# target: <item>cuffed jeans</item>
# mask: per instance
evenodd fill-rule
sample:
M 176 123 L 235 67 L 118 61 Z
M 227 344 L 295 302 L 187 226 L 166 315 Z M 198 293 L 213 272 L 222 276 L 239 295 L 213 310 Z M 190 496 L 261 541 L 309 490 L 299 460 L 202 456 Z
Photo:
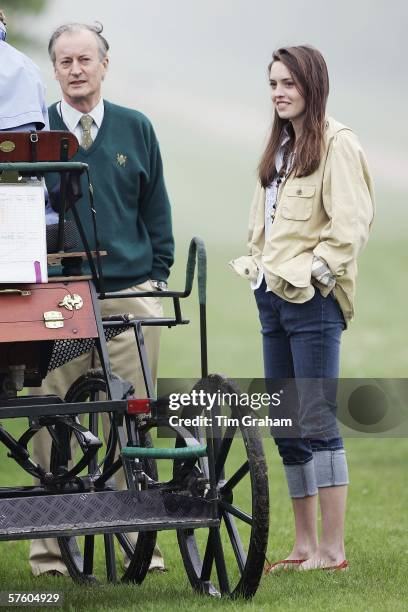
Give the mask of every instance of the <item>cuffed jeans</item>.
M 319 487 L 333 486 L 348 484 L 347 464 L 342 440 L 337 429 L 336 418 L 336 383 L 339 372 L 339 351 L 341 334 L 345 327 L 344 317 L 338 304 L 331 292 L 325 299 L 317 288 L 312 299 L 304 303 L 294 303 L 286 301 L 270 291 L 266 291 L 266 284 L 264 279 L 261 286 L 254 292 L 258 308 L 262 331 L 265 378 L 269 380 L 281 380 L 296 379 L 296 383 L 288 386 L 295 410 L 291 412 L 297 415 L 297 429 L 300 437 L 274 437 L 284 465 L 291 497 L 303 497 L 316 494 Z

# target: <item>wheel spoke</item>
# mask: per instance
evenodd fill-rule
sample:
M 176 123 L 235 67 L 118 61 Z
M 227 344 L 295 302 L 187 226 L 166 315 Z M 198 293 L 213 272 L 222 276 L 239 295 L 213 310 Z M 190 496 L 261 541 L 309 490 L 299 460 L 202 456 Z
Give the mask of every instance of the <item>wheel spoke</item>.
M 76 564 L 80 569 L 81 573 L 83 570 L 83 558 L 80 549 L 79 550 L 77 539 L 73 537 L 68 538 L 60 538 L 66 545 L 72 558 Z
M 234 553 L 236 558 L 239 569 L 241 574 L 243 573 L 247 558 L 244 550 L 242 544 L 235 521 L 233 516 L 227 512 L 223 512 L 223 516 L 228 533 Z
M 231 491 L 244 477 L 249 471 L 249 463 L 247 460 L 229 479 L 223 486 L 221 490 L 227 491 Z
M 222 509 L 246 523 L 250 525 L 252 525 L 252 517 L 243 511 L 227 502 L 223 500 L 219 500 L 219 505 Z
M 214 544 L 213 544 L 211 531 L 210 531 L 206 546 L 203 562 L 202 564 L 200 580 L 205 581 L 209 581 L 211 576 L 212 567 L 214 559 Z
M 230 594 L 229 582 L 227 572 L 222 544 L 220 535 L 220 531 L 218 527 L 210 528 L 212 536 L 214 549 L 215 562 L 218 578 L 221 594 Z
M 116 533 L 114 534 L 118 541 L 121 547 L 129 559 L 131 559 L 133 554 L 134 549 L 128 537 L 123 533 Z
M 230 449 L 237 427 L 234 425 L 229 425 L 226 429 L 222 442 L 219 449 L 218 455 L 216 460 L 215 469 L 216 480 L 219 480 L 225 464 L 226 459 Z

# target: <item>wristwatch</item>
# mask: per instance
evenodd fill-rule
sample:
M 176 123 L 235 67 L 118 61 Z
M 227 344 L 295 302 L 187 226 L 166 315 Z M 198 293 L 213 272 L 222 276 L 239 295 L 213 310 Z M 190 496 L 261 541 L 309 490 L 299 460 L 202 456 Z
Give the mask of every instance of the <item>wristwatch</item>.
M 155 290 L 156 289 L 158 291 L 166 291 L 168 286 L 167 282 L 166 281 L 158 280 L 151 280 L 151 282 Z

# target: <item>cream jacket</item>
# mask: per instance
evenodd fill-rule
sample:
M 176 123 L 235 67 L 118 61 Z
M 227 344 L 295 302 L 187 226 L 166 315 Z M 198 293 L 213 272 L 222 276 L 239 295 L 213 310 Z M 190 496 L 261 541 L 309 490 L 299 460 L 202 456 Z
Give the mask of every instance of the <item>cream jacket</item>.
M 314 253 L 326 262 L 336 279 L 336 285 L 333 292 L 342 310 L 346 323 L 353 319 L 355 288 L 357 273 L 357 258 L 367 241 L 374 214 L 374 195 L 372 182 L 364 153 L 355 134 L 347 127 L 329 117 L 323 140 L 321 162 L 316 171 L 307 177 L 298 178 L 291 175 L 279 187 L 276 214 L 267 242 L 264 233 L 265 191 L 258 182 L 250 211 L 248 246 L 249 254 L 229 263 L 239 275 L 255 282 L 261 265 L 267 286 L 280 297 L 291 302 L 302 303 L 312 299 L 316 285 L 324 297 L 330 290 L 314 281 L 312 286 L 311 270 Z

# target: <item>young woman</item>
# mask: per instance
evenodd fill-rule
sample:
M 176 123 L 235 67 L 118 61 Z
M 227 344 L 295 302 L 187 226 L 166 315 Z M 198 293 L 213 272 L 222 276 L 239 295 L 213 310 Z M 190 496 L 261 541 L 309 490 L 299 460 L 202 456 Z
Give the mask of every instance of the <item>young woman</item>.
M 275 110 L 271 134 L 258 168 L 259 178 L 250 214 L 249 255 L 230 262 L 238 274 L 252 281 L 262 329 L 265 379 L 295 379 L 299 437 L 277 437 L 275 441 L 283 462 L 295 518 L 295 542 L 287 557 L 266 569 L 271 572 L 281 568 L 316 569 L 343 569 L 347 567 L 344 545 L 344 521 L 348 480 L 346 456 L 335 422 L 335 386 L 326 383 L 338 379 L 340 335 L 352 318 L 357 270 L 356 260 L 367 240 L 373 215 L 373 189 L 365 157 L 357 138 L 351 130 L 326 115 L 329 80 L 326 64 L 320 52 L 308 45 L 277 49 L 268 68 L 272 100 Z M 317 533 L 317 497 L 320 503 L 322 527 L 320 542 Z

